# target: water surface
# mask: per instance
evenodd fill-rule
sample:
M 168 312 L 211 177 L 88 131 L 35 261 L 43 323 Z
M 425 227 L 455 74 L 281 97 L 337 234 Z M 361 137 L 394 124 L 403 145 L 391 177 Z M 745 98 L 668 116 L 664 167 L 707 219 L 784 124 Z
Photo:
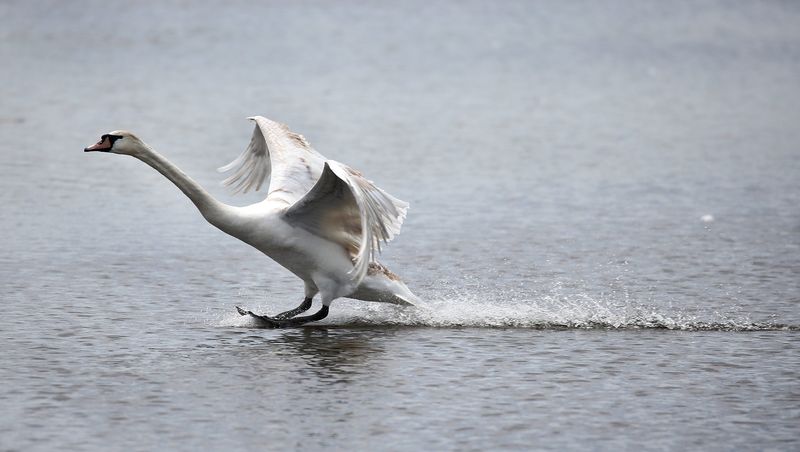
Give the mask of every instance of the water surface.
M 5 313 L 0 320 L 0 448 L 4 450 L 389 449 L 397 450 L 574 449 L 793 450 L 800 444 L 800 335 L 800 128 L 800 8 L 788 2 L 707 2 L 700 5 L 653 2 L 569 3 L 405 2 L 401 5 L 311 2 L 275 5 L 246 2 L 10 2 L 0 3 L 0 153 L 0 228 L 3 232 L 0 268 Z M 349 300 L 335 301 L 330 316 L 316 325 L 290 330 L 262 330 L 234 312 L 235 304 L 269 314 L 294 307 L 303 298 L 301 281 L 257 252 L 207 225 L 178 190 L 153 170 L 129 157 L 81 153 L 103 133 L 120 128 L 132 130 L 224 201 L 238 205 L 259 201 L 262 194 L 227 195 L 214 169 L 233 159 L 248 143 L 254 113 L 286 122 L 328 157 L 348 163 L 412 206 L 402 234 L 380 258 L 430 304 L 428 310 L 412 311 Z

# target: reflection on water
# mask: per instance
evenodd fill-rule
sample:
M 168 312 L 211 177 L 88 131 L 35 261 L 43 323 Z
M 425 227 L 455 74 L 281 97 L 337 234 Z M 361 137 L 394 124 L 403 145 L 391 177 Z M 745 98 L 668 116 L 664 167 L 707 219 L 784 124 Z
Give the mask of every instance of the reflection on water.
M 380 339 L 384 340 L 391 339 L 393 329 L 360 330 L 351 330 L 314 326 L 304 328 L 284 330 L 270 330 L 268 335 L 256 335 L 248 334 L 239 337 L 236 345 L 241 346 L 233 353 L 249 360 L 262 358 L 266 360 L 295 360 L 303 366 L 297 369 L 301 382 L 307 382 L 311 372 L 315 382 L 328 385 L 339 384 L 347 384 L 353 376 L 370 373 L 371 361 L 381 357 L 384 352 Z

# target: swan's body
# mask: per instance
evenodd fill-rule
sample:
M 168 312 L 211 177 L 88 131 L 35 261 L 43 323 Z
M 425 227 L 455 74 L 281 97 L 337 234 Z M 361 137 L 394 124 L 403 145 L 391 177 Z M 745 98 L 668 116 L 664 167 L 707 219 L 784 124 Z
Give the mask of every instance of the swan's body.
M 415 305 L 419 300 L 399 278 L 374 259 L 381 244 L 389 241 L 399 233 L 408 205 L 379 189 L 358 172 L 340 163 L 327 159 L 311 148 L 303 137 L 290 131 L 286 126 L 262 117 L 253 117 L 256 126 L 249 146 L 238 158 L 219 170 L 235 172 L 224 182 L 238 191 L 259 190 L 266 180 L 270 179 L 267 198 L 262 202 L 243 207 L 236 207 L 221 203 L 166 159 L 129 132 L 117 131 L 104 135 L 99 143 L 84 150 L 111 152 L 130 155 L 140 159 L 167 177 L 190 198 L 207 221 L 224 232 L 256 248 L 302 279 L 305 285 L 305 300 L 301 306 L 273 318 L 255 315 L 248 311 L 240 311 L 254 316 L 272 326 L 290 326 L 324 318 L 332 301 L 341 297 L 406 305 Z M 324 308 L 314 316 L 290 318 L 309 308 L 313 297 L 319 293 Z

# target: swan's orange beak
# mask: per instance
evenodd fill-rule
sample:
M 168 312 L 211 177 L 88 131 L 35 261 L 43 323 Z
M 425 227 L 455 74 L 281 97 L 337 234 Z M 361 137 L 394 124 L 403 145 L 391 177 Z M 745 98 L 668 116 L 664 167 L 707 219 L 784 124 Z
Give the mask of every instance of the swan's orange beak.
M 98 143 L 95 144 L 84 149 L 84 152 L 99 151 L 108 151 L 111 149 L 112 145 L 111 141 L 108 135 L 103 135 Z

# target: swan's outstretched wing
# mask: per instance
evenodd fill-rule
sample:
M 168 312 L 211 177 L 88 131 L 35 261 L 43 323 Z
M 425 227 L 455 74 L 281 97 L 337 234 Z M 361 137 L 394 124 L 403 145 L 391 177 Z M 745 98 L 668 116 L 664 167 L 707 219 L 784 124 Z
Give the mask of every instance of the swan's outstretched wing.
M 291 206 L 312 188 L 321 175 L 325 159 L 308 144 L 304 137 L 289 130 L 287 126 L 260 116 L 248 118 L 255 121 L 256 125 L 250 143 L 244 152 L 232 162 L 220 168 L 221 173 L 234 170 L 232 175 L 223 181 L 225 185 L 231 187 L 233 191 L 246 193 L 252 189 L 258 191 L 269 176 L 270 180 L 267 198 L 282 201 Z
M 363 177 L 359 172 L 340 163 L 330 160 L 325 162 L 321 177 L 311 190 L 285 212 L 285 217 L 289 222 L 305 229 L 312 233 L 340 244 L 347 249 L 354 261 L 354 269 L 350 272 L 357 285 L 367 273 L 370 262 L 374 261 L 376 252 L 380 250 L 382 242 L 388 242 L 399 233 L 408 208 L 408 203 L 397 199 L 388 194 Z

